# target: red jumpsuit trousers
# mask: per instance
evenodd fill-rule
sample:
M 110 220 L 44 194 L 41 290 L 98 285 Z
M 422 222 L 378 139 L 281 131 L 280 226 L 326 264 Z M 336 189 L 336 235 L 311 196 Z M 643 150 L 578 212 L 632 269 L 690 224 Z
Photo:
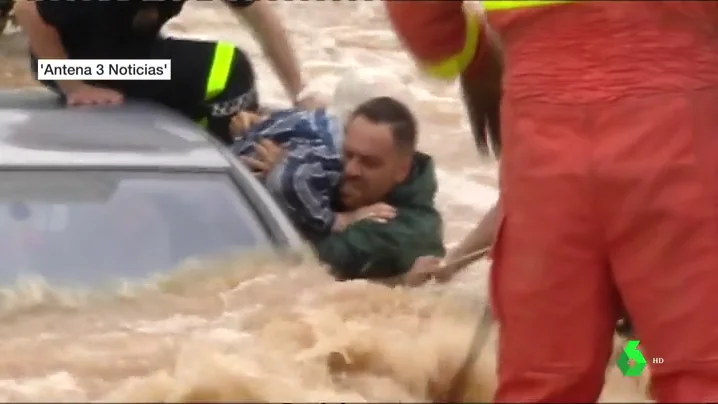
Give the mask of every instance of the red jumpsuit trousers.
M 503 142 L 500 187 L 503 216 L 497 237 L 492 274 L 492 301 L 500 326 L 497 402 L 595 402 L 600 394 L 612 349 L 613 330 L 622 305 L 633 319 L 642 352 L 650 364 L 653 358 L 663 358 L 663 364 L 651 365 L 653 398 L 660 402 L 718 402 L 718 8 L 714 2 L 543 2 L 483 2 L 489 24 L 501 39 L 505 64 L 501 118 Z M 470 76 L 482 55 L 480 31 L 477 51 L 459 55 L 470 41 L 470 20 L 463 15 L 460 1 L 428 2 L 389 1 L 385 3 L 396 33 L 420 64 L 435 75 L 449 77 L 448 65 Z M 461 60 L 438 65 L 452 57 Z

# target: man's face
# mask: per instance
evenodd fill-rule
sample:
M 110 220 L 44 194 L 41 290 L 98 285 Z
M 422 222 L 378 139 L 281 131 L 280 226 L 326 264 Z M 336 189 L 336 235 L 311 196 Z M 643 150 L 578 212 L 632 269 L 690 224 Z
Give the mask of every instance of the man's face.
M 394 187 L 405 179 L 411 166 L 411 156 L 398 151 L 394 144 L 391 126 L 384 124 L 376 124 L 362 116 L 355 116 L 347 125 L 344 143 L 344 174 L 340 192 L 341 201 L 345 208 L 351 210 L 381 201 Z

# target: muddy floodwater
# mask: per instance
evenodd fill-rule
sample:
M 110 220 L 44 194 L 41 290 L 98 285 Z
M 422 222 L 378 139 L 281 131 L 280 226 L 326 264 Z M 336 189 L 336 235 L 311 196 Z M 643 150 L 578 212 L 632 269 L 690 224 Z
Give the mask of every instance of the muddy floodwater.
M 61 291 L 36 279 L 26 279 L 0 293 L 0 401 L 145 401 L 196 402 L 201 401 L 430 402 L 444 394 L 455 371 L 463 361 L 486 300 L 487 260 L 478 263 L 447 285 L 427 285 L 416 289 L 393 288 L 361 281 L 336 283 L 313 260 L 292 264 L 265 257 L 246 257 L 200 264 L 192 263 L 164 277 L 101 291 Z M 445 218 L 445 235 L 449 246 L 458 241 L 496 200 L 496 162 L 478 159 L 455 85 L 428 80 L 418 74 L 388 28 L 379 2 L 274 2 L 274 6 L 285 21 L 307 77 L 318 92 L 328 96 L 340 79 L 352 71 L 381 92 L 402 99 L 415 110 L 421 126 L 420 148 L 432 154 L 437 161 L 440 186 L 437 202 Z M 172 35 L 229 40 L 245 48 L 257 66 L 261 98 L 276 104 L 286 103 L 282 89 L 255 42 L 219 2 L 191 2 L 181 16 L 167 25 Z M 34 86 L 27 73 L 26 47 L 23 35 L 12 31 L 0 38 L 0 88 Z M 470 385 L 462 394 L 462 401 L 489 401 L 495 386 L 495 328 L 472 372 Z M 623 377 L 611 364 L 602 401 L 646 401 L 639 381 Z

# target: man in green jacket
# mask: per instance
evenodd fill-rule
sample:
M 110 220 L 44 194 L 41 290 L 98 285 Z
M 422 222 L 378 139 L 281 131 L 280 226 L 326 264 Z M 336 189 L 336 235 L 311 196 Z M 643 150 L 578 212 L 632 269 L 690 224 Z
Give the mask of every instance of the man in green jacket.
M 411 270 L 417 257 L 430 252 L 435 255 L 444 255 L 441 217 L 434 204 L 437 185 L 433 162 L 429 156 L 417 151 L 417 122 L 410 110 L 403 104 L 389 97 L 378 97 L 359 105 L 347 119 L 342 149 L 344 166 L 342 180 L 337 201 L 343 214 L 338 215 L 334 232 L 315 243 L 319 259 L 330 265 L 338 279 L 370 278 L 379 279 L 400 276 Z
M 332 142 L 341 151 L 343 164 L 342 178 L 333 201 L 336 206 L 330 233 L 316 237 L 306 235 L 314 245 L 319 259 L 329 265 L 337 278 L 342 280 L 359 278 L 382 279 L 400 277 L 411 270 L 418 256 L 444 256 L 442 219 L 434 204 L 437 184 L 433 161 L 429 156 L 417 151 L 417 122 L 411 111 L 402 103 L 389 97 L 375 97 L 358 106 L 345 121 L 345 131 Z M 260 161 L 249 159 L 244 161 L 257 171 L 268 173 L 280 164 L 284 156 L 282 149 L 270 142 L 264 140 L 258 147 Z M 304 198 L 312 199 L 308 189 Z
M 419 152 L 414 152 L 410 170 L 403 180 L 378 199 L 379 203 L 375 203 L 367 206 L 366 217 L 359 216 L 358 220 L 349 225 L 342 231 L 331 234 L 315 244 L 319 259 L 330 265 L 338 279 L 352 279 L 361 278 L 380 279 L 403 275 L 411 270 L 417 257 L 428 254 L 441 256 L 445 253 L 442 237 L 442 219 L 434 205 L 434 198 L 437 188 L 433 161 L 429 156 Z M 394 213 L 383 209 L 388 206 L 394 209 Z

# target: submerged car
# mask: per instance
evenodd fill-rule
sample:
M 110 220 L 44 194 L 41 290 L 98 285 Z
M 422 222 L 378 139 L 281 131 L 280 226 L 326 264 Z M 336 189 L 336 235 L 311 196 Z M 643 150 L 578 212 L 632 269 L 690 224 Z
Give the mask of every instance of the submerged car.
M 302 240 L 287 218 L 251 172 L 238 163 L 227 150 L 191 121 L 163 107 L 148 103 L 130 102 L 118 107 L 65 108 L 55 94 L 41 90 L 0 91 L 0 283 L 13 282 L 20 274 L 40 275 L 52 283 L 81 284 L 145 276 L 173 268 L 187 259 L 248 250 L 294 251 L 302 245 Z

